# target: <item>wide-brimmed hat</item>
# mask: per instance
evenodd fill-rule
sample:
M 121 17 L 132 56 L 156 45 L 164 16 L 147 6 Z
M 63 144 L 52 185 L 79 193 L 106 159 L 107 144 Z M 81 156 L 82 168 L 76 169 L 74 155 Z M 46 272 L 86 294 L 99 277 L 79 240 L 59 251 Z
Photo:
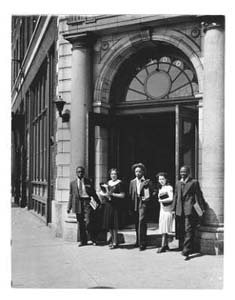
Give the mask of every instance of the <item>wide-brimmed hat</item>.
M 131 166 L 133 173 L 137 167 L 141 168 L 145 174 L 146 172 L 146 168 L 144 164 L 142 163 L 136 163 L 132 165 L 132 168 Z

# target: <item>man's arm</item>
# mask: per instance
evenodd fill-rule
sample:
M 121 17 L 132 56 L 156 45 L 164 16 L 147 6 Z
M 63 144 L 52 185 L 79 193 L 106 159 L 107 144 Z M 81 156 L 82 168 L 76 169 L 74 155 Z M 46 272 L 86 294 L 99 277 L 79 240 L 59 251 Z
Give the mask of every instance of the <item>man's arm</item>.
M 176 182 L 174 197 L 173 195 L 173 197 L 172 212 L 175 213 L 176 211 L 176 204 L 178 196 L 178 186 Z
M 91 195 L 89 196 L 92 196 L 99 206 L 101 203 L 101 202 L 98 196 L 97 195 L 95 190 L 90 179 L 89 178 L 89 183 L 91 187 L 90 191 L 91 189 Z
M 203 196 L 200 186 L 199 182 L 197 180 L 195 183 L 195 192 L 196 200 L 197 200 L 200 207 L 201 207 L 202 211 L 205 211 L 205 208 Z

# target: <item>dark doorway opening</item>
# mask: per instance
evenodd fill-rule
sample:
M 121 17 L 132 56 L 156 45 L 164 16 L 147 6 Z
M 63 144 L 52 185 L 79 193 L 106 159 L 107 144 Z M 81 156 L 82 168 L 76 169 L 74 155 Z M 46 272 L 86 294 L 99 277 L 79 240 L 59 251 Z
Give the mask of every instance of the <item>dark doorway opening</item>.
M 175 116 L 174 112 L 167 112 L 150 115 L 136 115 L 120 116 L 116 118 L 114 130 L 111 145 L 111 156 L 110 165 L 116 165 L 120 171 L 120 175 L 128 188 L 129 181 L 135 177 L 131 170 L 131 167 L 134 163 L 141 162 L 146 166 L 147 170 L 146 178 L 150 178 L 155 184 L 156 182 L 155 175 L 159 172 L 163 171 L 168 173 L 171 184 L 174 185 L 175 177 Z M 149 213 L 148 220 L 152 222 L 158 222 L 159 205 L 156 197 L 149 204 Z

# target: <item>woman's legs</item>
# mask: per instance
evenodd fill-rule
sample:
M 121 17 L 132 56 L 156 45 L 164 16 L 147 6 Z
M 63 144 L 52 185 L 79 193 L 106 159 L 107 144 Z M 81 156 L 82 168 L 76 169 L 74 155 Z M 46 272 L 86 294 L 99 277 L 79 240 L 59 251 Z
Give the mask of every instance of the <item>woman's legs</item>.
M 163 233 L 162 240 L 162 247 L 168 247 L 168 235 L 166 232 L 164 235 Z
M 113 236 L 111 228 L 108 233 L 109 233 L 109 236 L 108 243 L 110 247 L 113 243 Z
M 118 231 L 115 229 L 111 229 L 110 231 L 112 239 L 112 243 L 110 247 L 110 249 L 113 249 L 117 247 L 118 245 Z
M 163 233 L 162 236 L 161 249 L 160 247 L 157 251 L 157 253 L 161 253 L 164 252 L 169 249 L 168 244 L 168 235 L 167 233 Z
M 116 245 L 118 244 L 118 233 L 116 229 L 113 229 L 113 244 Z

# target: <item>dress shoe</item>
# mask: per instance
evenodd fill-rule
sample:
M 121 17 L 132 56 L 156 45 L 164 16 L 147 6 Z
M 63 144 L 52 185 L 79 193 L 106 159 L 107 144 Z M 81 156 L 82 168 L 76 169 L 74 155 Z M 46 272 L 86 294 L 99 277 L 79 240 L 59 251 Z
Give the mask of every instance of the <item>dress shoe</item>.
M 112 244 L 110 247 L 111 250 L 114 249 L 118 248 L 118 245 L 116 244 Z
M 78 247 L 81 247 L 87 245 L 87 243 L 81 242 L 79 242 L 78 245 Z
M 93 241 L 92 244 L 93 246 L 97 246 L 97 245 L 96 241 Z
M 188 257 L 189 255 L 190 253 L 191 255 L 191 251 L 186 251 L 188 250 L 185 251 L 184 249 L 181 253 L 183 256 Z
M 140 245 L 139 250 L 142 251 L 146 249 L 146 245 Z

